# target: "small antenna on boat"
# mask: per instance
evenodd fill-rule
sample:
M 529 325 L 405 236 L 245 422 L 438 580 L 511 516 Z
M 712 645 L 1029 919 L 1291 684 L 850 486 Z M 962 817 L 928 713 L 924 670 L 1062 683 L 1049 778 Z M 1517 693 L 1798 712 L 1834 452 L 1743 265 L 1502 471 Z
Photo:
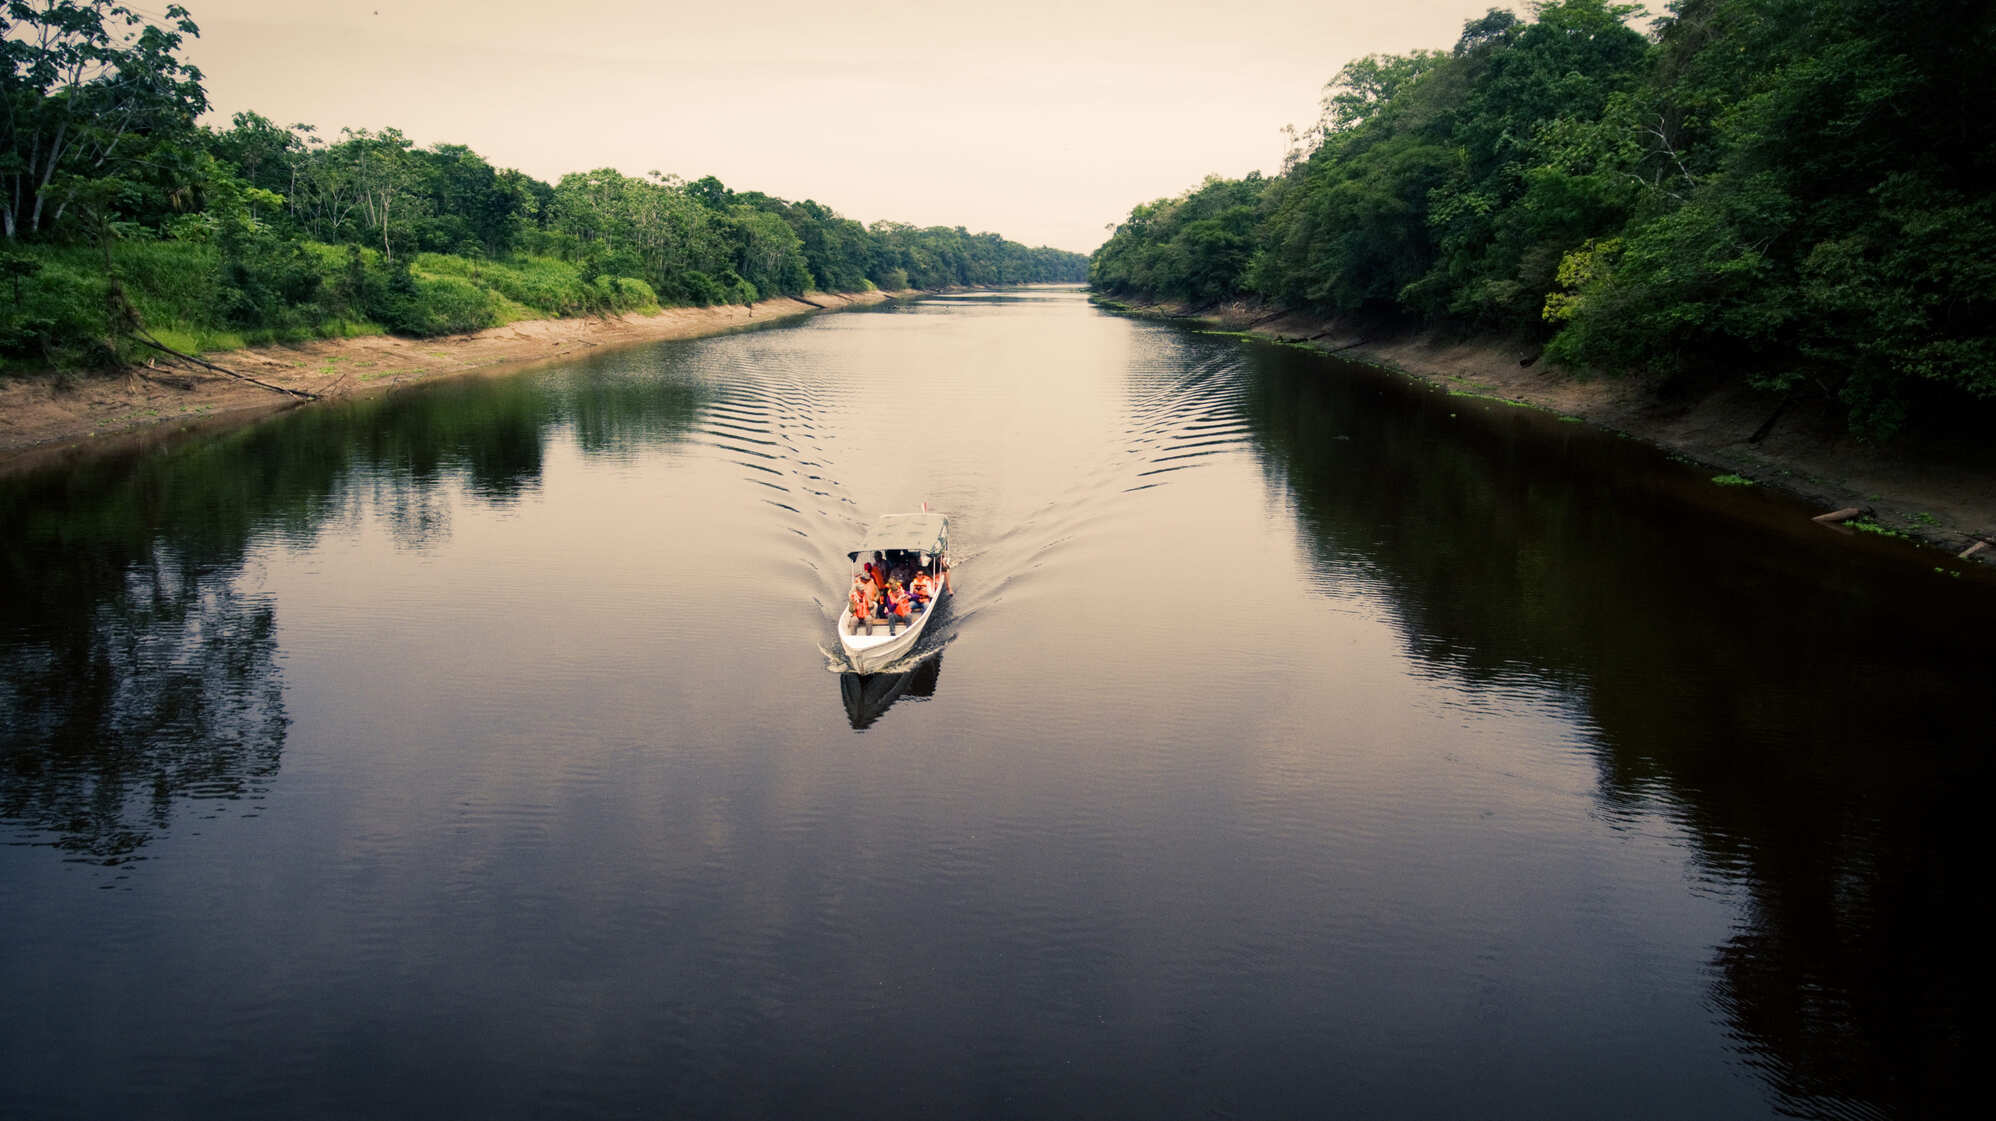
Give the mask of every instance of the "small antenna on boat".
M 921 511 L 924 513 L 928 512 L 928 506 L 925 500 L 921 504 Z

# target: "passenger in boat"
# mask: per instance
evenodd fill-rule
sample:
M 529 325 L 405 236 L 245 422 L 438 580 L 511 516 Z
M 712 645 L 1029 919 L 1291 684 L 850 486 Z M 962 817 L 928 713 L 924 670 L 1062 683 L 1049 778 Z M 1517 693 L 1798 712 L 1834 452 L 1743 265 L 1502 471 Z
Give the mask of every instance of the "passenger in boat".
M 913 577 L 909 586 L 909 590 L 917 608 L 925 610 L 933 597 L 933 584 L 927 572 L 918 570 Z
M 887 602 L 891 622 L 907 623 L 911 617 L 912 603 L 911 598 L 898 580 L 890 580 L 887 586 Z
M 869 601 L 869 586 L 861 575 L 856 577 L 849 595 L 849 607 L 854 623 L 856 633 L 858 625 L 866 619 L 871 609 Z

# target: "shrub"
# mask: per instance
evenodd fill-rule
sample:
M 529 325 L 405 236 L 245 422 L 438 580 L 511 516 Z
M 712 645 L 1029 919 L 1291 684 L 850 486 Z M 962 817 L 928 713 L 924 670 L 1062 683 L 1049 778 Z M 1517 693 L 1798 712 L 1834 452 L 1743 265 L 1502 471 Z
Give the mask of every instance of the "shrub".
M 368 314 L 395 333 L 421 337 L 427 337 L 480 330 L 498 323 L 497 307 L 490 293 L 469 280 L 455 276 L 424 278 L 414 275 L 406 258 L 391 267 L 385 281 L 377 287 L 363 277 L 362 286 Z
M 5 309 L 0 311 L 0 359 L 22 366 L 97 364 L 110 358 L 106 309 L 107 287 L 98 268 L 92 266 L 89 254 L 43 252 L 21 255 L 18 302 L 14 298 L 12 281 L 8 284 Z

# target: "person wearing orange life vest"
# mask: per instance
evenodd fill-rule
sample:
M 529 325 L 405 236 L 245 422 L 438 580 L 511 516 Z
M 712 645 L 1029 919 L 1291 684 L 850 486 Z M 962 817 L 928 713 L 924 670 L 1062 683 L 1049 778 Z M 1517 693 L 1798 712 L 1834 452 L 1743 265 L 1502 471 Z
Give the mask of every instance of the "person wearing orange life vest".
M 890 634 L 892 623 L 907 623 L 910 618 L 912 601 L 898 580 L 889 579 L 886 592 L 890 623 Z
M 925 610 L 933 597 L 933 584 L 927 572 L 918 570 L 912 579 L 909 590 L 912 597 L 918 607 Z
M 856 586 L 863 598 L 854 618 L 871 622 L 883 615 L 882 607 L 885 601 L 884 589 L 878 571 L 869 566 L 869 570 L 863 574 L 856 577 Z
M 866 619 L 870 612 L 868 585 L 862 577 L 856 577 L 849 595 L 849 607 L 854 623 L 856 634 L 858 625 Z

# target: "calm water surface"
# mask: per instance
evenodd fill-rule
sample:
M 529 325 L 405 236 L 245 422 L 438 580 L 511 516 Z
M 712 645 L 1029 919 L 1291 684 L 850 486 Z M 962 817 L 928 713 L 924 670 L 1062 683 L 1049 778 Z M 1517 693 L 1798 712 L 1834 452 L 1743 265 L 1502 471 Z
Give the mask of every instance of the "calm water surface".
M 1944 1115 L 1979 1098 L 1991 994 L 1989 872 L 1974 853 L 1988 801 L 1996 585 L 1933 554 L 1831 535 L 1776 498 L 1718 490 L 1699 471 L 1552 417 L 1413 389 L 1330 359 L 1102 315 L 1071 290 L 945 298 L 311 409 L 173 450 L 0 484 L 6 591 L 0 618 L 0 1116 L 57 1117 L 1688 1117 Z M 848 546 L 871 515 L 926 502 L 953 515 L 958 593 L 909 673 L 857 678 L 832 656 Z

